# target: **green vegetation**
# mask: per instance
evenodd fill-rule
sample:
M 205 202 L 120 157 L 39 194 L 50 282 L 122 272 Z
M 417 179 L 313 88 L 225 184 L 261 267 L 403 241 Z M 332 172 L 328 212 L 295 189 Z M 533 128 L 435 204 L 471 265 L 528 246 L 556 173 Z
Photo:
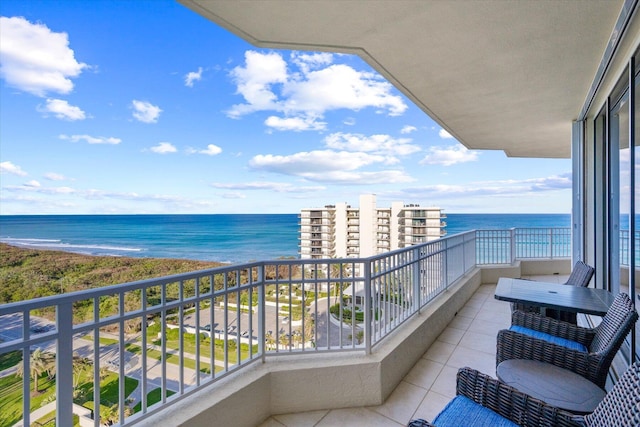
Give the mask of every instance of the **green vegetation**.
M 22 419 L 22 406 L 23 402 L 22 385 L 22 378 L 16 374 L 0 378 L 0 426 L 11 426 Z M 55 377 L 43 370 L 38 377 L 38 392 L 31 392 L 30 399 L 30 404 L 32 412 L 55 399 Z M 91 365 L 85 365 L 73 374 L 79 377 L 73 381 L 79 383 L 77 396 L 74 398 L 74 402 L 93 410 L 93 385 L 93 373 Z M 117 404 L 118 398 L 118 375 L 107 370 L 101 380 L 101 411 L 105 414 L 110 413 L 110 408 Z M 125 392 L 127 396 L 138 386 L 138 380 L 125 376 Z M 55 412 L 51 417 L 48 415 L 37 421 L 44 425 L 48 425 L 50 418 L 55 418 Z
M 100 418 L 103 423 L 112 422 L 117 422 L 118 418 L 118 412 L 117 408 L 119 393 L 119 378 L 117 374 L 107 371 L 100 382 Z M 137 388 L 139 381 L 133 378 L 125 376 L 125 397 L 128 396 Z M 81 396 L 93 396 L 93 382 L 89 381 L 82 384 L 79 388 Z M 88 400 L 81 405 L 89 409 L 94 410 L 94 401 Z M 131 411 L 125 411 L 126 414 Z
M 179 346 L 179 333 L 178 329 L 172 329 L 167 331 L 167 340 L 166 345 L 168 349 L 178 350 Z M 195 339 L 195 334 L 184 333 L 184 352 L 194 355 L 196 350 Z M 230 364 L 234 364 L 238 363 L 237 343 L 233 340 L 228 340 L 228 360 Z M 224 340 L 215 339 L 214 345 L 215 359 L 220 361 L 224 361 Z M 200 341 L 200 355 L 207 358 L 211 356 L 210 345 L 210 338 L 204 336 Z M 240 346 L 240 356 L 243 361 L 249 357 L 249 345 L 242 343 Z M 171 361 L 174 356 L 177 361 L 179 356 L 168 355 L 167 360 L 170 363 L 176 363 Z M 195 368 L 195 361 L 192 360 L 188 362 L 185 358 L 185 365 L 193 363 L 191 368 Z M 255 355 L 258 351 L 258 346 L 256 343 L 253 347 L 253 352 Z M 161 340 L 157 339 L 152 342 L 156 345 L 161 345 Z M 201 370 L 207 364 L 201 363 Z M 220 369 L 216 367 L 217 372 Z
M 7 369 L 14 366 L 19 363 L 22 359 L 22 352 L 17 350 L 9 353 L 0 354 L 0 371 Z
M 156 388 L 147 394 L 147 408 L 148 408 L 157 403 L 161 401 L 161 388 Z M 133 409 L 134 413 L 141 411 L 142 407 L 141 401 L 135 405 Z M 170 390 L 166 390 L 166 398 L 176 393 Z
M 31 425 L 33 427 L 56 427 L 56 412 L 52 411 L 39 419 L 32 422 Z M 73 414 L 73 427 L 80 426 L 79 421 L 79 417 L 75 414 Z
M 16 375 L 10 375 L 0 379 L 0 426 L 11 426 L 19 421 L 22 417 L 22 407 L 23 403 L 22 386 L 22 379 Z M 39 376 L 39 393 L 32 393 L 30 402 L 32 411 L 42 406 L 44 401 L 50 401 L 55 393 L 55 379 L 49 377 L 45 371 Z
M 216 267 L 224 265 L 216 262 L 212 262 L 172 259 L 91 256 L 58 251 L 40 250 L 19 248 L 0 243 L 0 281 L 3 285 L 0 289 L 0 304 L 69 292 L 106 286 Z
M 28 375 L 32 377 L 33 387 L 33 393 L 36 394 L 40 392 L 38 385 L 39 383 L 39 379 L 43 373 L 47 373 L 48 377 L 52 377 L 55 370 L 55 357 L 53 353 L 43 351 L 39 348 L 31 352 L 30 361 L 30 372 Z M 18 364 L 16 374 L 19 378 L 26 374 L 23 372 L 24 364 Z

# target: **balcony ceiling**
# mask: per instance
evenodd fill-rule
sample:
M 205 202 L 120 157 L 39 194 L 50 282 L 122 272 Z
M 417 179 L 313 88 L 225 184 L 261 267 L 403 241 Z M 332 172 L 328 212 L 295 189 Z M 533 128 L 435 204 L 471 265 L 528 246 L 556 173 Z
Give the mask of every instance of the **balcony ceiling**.
M 508 1 L 502 0 L 370 1 L 206 0 L 179 0 L 181 3 L 258 47 L 350 53 L 358 54 L 433 119 L 470 149 L 504 150 L 511 157 L 570 157 L 571 127 L 581 110 L 624 0 L 589 0 Z

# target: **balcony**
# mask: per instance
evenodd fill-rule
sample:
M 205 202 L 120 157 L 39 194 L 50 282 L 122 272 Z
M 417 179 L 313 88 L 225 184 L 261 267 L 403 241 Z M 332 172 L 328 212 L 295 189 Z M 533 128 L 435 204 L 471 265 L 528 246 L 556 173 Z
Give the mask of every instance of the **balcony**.
M 461 362 L 484 370 L 495 363 L 489 351 L 494 345 L 478 329 L 483 323 L 489 336 L 502 326 L 509 305 L 492 300 L 492 286 L 499 276 L 522 276 L 521 263 L 532 269 L 569 273 L 569 246 L 555 241 L 553 260 L 515 260 L 514 253 L 531 253 L 520 246 L 540 243 L 531 233 L 516 245 L 517 230 L 506 230 L 504 235 L 474 231 L 368 258 L 268 261 L 243 264 L 9 304 L 0 306 L 1 353 L 22 352 L 24 372 L 29 371 L 30 350 L 38 348 L 57 355 L 55 378 L 58 399 L 49 404 L 57 413 L 59 425 L 72 425 L 76 371 L 74 354 L 89 359 L 87 373 L 93 380 L 92 406 L 82 421 L 98 427 L 100 416 L 113 409 L 122 425 L 253 425 L 279 422 L 291 425 L 318 415 L 327 426 L 339 417 L 362 417 L 357 420 L 380 418 L 389 425 L 401 425 L 413 416 L 426 414 L 442 404 L 456 383 L 449 376 Z M 38 420 L 29 390 L 34 387 L 28 375 L 22 379 L 24 424 Z M 115 388 L 115 402 L 105 399 L 102 388 Z M 105 370 L 117 380 L 107 387 L 101 378 Z M 456 346 L 488 353 L 469 360 L 471 353 Z M 127 377 L 138 381 L 134 391 L 120 379 Z M 505 236 L 511 236 L 512 249 L 503 250 Z M 109 296 L 115 296 L 116 306 L 108 306 Z
M 398 427 L 405 426 L 410 419 L 419 418 L 432 420 L 455 395 L 456 374 L 458 369 L 465 366 L 470 366 L 495 378 L 496 338 L 497 331 L 510 327 L 510 304 L 494 300 L 495 284 L 482 284 L 477 290 L 401 381 L 384 403 L 377 405 L 348 408 L 329 409 L 300 413 L 273 415 L 260 427 L 282 426 L 295 427 L 302 425 L 324 426 L 343 425 L 364 425 Z M 533 280 L 562 283 L 567 279 L 567 275 L 524 276 Z

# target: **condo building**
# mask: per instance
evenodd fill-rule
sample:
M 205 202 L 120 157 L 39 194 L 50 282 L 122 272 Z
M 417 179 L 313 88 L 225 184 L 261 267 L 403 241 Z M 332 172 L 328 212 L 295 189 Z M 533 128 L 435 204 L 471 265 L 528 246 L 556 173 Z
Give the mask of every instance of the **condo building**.
M 377 207 L 375 194 L 360 195 L 359 207 L 355 208 L 344 202 L 317 208 L 303 208 L 299 217 L 300 259 L 353 258 L 367 257 L 437 239 L 446 234 L 444 218 L 447 218 L 439 207 L 422 207 L 418 204 L 405 204 L 401 202 L 393 202 L 390 207 Z

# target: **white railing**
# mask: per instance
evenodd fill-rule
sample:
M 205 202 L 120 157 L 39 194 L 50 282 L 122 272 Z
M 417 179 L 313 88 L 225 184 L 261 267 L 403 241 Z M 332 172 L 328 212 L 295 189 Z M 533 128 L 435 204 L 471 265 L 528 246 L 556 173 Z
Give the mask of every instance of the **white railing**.
M 620 261 L 621 265 L 628 266 L 630 265 L 631 255 L 632 251 L 631 246 L 630 231 L 624 229 L 620 231 Z M 635 267 L 640 266 L 640 232 L 636 231 L 634 236 L 634 240 L 635 256 L 634 255 Z
M 0 355 L 16 357 L 23 372 L 33 372 L 39 365 L 40 383 L 55 383 L 55 398 L 56 425 L 73 425 L 74 401 L 93 410 L 89 418 L 82 417 L 80 424 L 98 426 L 109 420 L 131 425 L 168 404 L 184 398 L 204 386 L 265 358 L 309 353 L 357 351 L 369 353 L 395 329 L 478 264 L 486 263 L 485 252 L 499 263 L 504 252 L 511 255 L 518 250 L 502 248 L 510 237 L 511 245 L 524 244 L 515 230 L 507 230 L 506 235 L 472 231 L 368 258 L 264 261 L 213 269 L 0 305 Z M 35 411 L 42 403 L 40 397 L 29 392 L 35 386 L 33 376 L 26 374 L 10 387 L 21 388 L 21 412 L 0 415 L 0 423 L 10 425 L 21 420 L 25 426 L 37 421 Z M 55 360 L 55 368 L 49 363 L 49 376 L 42 367 L 47 360 Z M 9 396 L 8 390 L 0 390 L 0 395 Z
M 488 230 L 476 230 L 477 258 L 477 264 L 511 264 L 518 259 L 533 259 L 537 258 L 544 259 L 571 258 L 571 228 L 520 228 Z

